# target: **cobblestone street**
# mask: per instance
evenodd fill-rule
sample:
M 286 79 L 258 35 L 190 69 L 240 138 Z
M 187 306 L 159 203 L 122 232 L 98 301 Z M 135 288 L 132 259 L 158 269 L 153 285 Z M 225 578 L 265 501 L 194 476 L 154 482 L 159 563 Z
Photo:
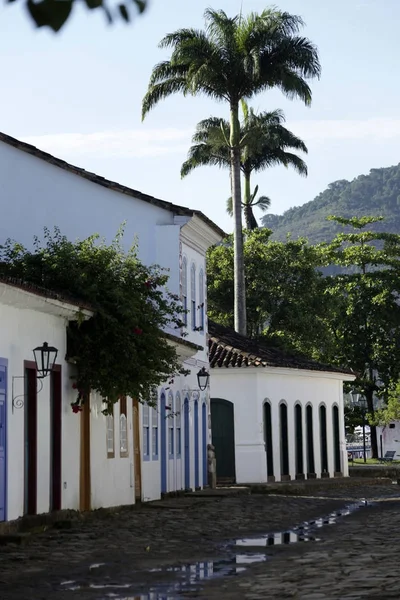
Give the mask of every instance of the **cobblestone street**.
M 58 526 L 20 536 L 19 544 L 0 545 L 0 600 L 97 600 L 111 598 L 130 600 L 171 600 L 181 598 L 248 600 L 292 598 L 304 600 L 335 599 L 400 599 L 400 587 L 397 566 L 400 549 L 400 488 L 396 485 L 370 485 L 311 485 L 303 497 L 259 495 L 196 496 L 151 503 L 115 512 L 100 511 L 85 517 L 61 522 Z M 309 534 L 296 530 L 307 543 L 289 543 L 298 540 L 298 535 L 275 536 L 275 545 L 256 537 L 291 530 L 305 521 L 311 529 Z M 355 502 L 359 509 L 331 524 L 314 521 Z M 379 500 L 370 504 L 357 501 L 363 498 Z

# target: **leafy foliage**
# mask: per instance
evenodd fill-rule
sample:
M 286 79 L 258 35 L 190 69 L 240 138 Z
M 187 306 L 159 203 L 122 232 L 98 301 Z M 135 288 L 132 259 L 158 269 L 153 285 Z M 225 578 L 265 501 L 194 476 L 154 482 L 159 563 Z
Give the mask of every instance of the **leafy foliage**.
M 61 30 L 71 16 L 74 5 L 79 1 L 77 0 L 21 0 L 25 5 L 27 10 L 37 27 L 48 27 L 57 33 Z M 121 2 L 115 7 L 111 8 L 109 0 L 84 0 L 86 6 L 89 10 L 98 9 L 102 9 L 108 22 L 112 23 L 115 19 L 117 15 L 126 22 L 130 22 L 130 6 L 134 6 L 139 13 L 143 13 L 147 6 L 147 0 L 128 0 Z M 15 3 L 17 0 L 5 0 L 9 3 Z
M 175 373 L 182 372 L 175 349 L 169 343 L 161 330 L 172 323 L 178 328 L 181 311 L 178 298 L 165 290 L 168 275 L 155 266 L 146 267 L 138 260 L 134 246 L 127 254 L 123 252 L 120 242 L 124 231 L 120 230 L 113 243 L 109 246 L 96 235 L 75 243 L 71 242 L 56 229 L 53 235 L 45 229 L 43 245 L 37 237 L 32 251 L 9 240 L 0 249 L 0 275 L 18 279 L 57 292 L 62 296 L 77 298 L 91 307 L 94 313 L 92 317 L 85 321 L 77 315 L 77 321 L 68 323 L 68 358 L 75 360 L 77 373 L 73 386 L 77 391 L 76 407 L 80 406 L 91 389 L 98 391 L 107 403 L 106 414 L 120 395 L 143 399 L 151 398 L 151 389 Z
M 327 221 L 327 217 L 332 214 L 342 215 L 347 218 L 354 217 L 360 218 L 366 215 L 382 215 L 386 221 L 373 223 L 370 229 L 375 232 L 383 232 L 396 233 L 400 230 L 400 164 L 389 168 L 372 169 L 368 175 L 361 175 L 352 181 L 342 180 L 331 183 L 326 190 L 321 193 L 313 200 L 301 206 L 292 208 L 279 215 L 268 214 L 262 218 L 262 222 L 265 227 L 273 230 L 273 239 L 284 241 L 289 233 L 294 237 L 306 237 L 312 244 L 331 241 L 339 233 L 352 231 L 350 226 L 343 230 L 339 223 L 334 221 Z
M 325 300 L 323 293 L 323 278 L 316 268 L 319 263 L 319 255 L 316 249 L 308 245 L 305 240 L 290 241 L 286 243 L 270 241 L 271 231 L 263 229 L 248 232 L 244 245 L 244 255 L 246 274 L 247 304 L 249 335 L 253 337 L 262 336 L 264 341 L 293 350 L 301 351 L 311 356 L 318 356 L 323 352 L 328 353 L 326 346 L 329 337 L 324 319 L 326 313 Z M 207 258 L 208 312 L 212 319 L 227 326 L 232 326 L 233 284 L 233 251 L 229 238 L 224 244 L 209 250 Z
M 389 392 L 387 403 L 385 407 L 379 410 L 375 411 L 374 420 L 374 425 L 381 425 L 385 426 L 394 421 L 400 421 L 400 382 L 398 382 L 395 388 Z

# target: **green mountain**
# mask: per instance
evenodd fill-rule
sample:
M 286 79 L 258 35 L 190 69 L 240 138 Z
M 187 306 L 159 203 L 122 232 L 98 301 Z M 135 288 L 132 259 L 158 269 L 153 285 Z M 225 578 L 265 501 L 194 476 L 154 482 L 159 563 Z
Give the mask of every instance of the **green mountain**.
M 345 228 L 333 222 L 325 220 L 327 216 L 332 215 L 347 217 L 376 216 L 384 216 L 385 220 L 372 225 L 371 229 L 375 231 L 384 231 L 394 233 L 400 233 L 400 164 L 386 168 L 372 169 L 368 175 L 361 175 L 352 181 L 340 180 L 332 183 L 313 200 L 301 206 L 292 208 L 281 215 L 267 215 L 262 218 L 262 225 L 273 230 L 273 239 L 285 241 L 288 233 L 295 239 L 299 237 L 307 237 L 310 243 L 317 243 L 325 241 L 331 241 L 338 232 L 347 232 Z

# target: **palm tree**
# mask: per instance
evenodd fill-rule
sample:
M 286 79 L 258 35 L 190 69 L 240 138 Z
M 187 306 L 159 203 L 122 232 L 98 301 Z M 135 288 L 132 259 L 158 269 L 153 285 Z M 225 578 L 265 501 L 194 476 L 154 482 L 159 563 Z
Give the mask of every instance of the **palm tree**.
M 183 28 L 165 36 L 160 43 L 160 48 L 172 48 L 171 58 L 158 64 L 153 68 L 148 88 L 142 103 L 142 119 L 160 101 L 176 93 L 195 95 L 201 94 L 219 101 L 228 102 L 230 113 L 230 134 L 229 143 L 234 220 L 234 298 L 235 330 L 246 335 L 246 310 L 241 207 L 239 104 L 241 99 L 250 99 L 258 93 L 277 87 L 289 98 L 299 97 L 308 106 L 311 102 L 311 91 L 306 79 L 320 76 L 320 66 L 317 49 L 309 40 L 297 34 L 304 23 L 300 17 L 270 7 L 259 14 L 251 13 L 245 18 L 240 15 L 230 18 L 223 10 L 206 9 L 205 14 L 205 30 Z
M 246 229 L 253 230 L 258 228 L 258 224 L 256 219 L 254 215 L 253 209 L 256 205 L 263 213 L 267 211 L 271 204 L 271 199 L 265 196 L 260 196 L 256 199 L 258 191 L 258 186 L 257 184 L 254 190 L 255 191 L 251 194 L 249 203 L 242 202 L 242 205 L 246 227 Z M 233 214 L 233 206 L 232 197 L 228 197 L 227 201 L 226 211 L 232 218 Z
M 303 141 L 282 125 L 285 120 L 283 112 L 278 110 L 256 114 L 253 109 L 248 107 L 246 102 L 242 100 L 243 119 L 240 125 L 240 147 L 241 169 L 244 176 L 244 196 L 242 204 L 247 228 L 254 229 L 257 225 L 253 212 L 252 207 L 258 204 L 265 211 L 270 205 L 270 201 L 266 204 L 264 196 L 256 202 L 254 192 L 252 193 L 250 184 L 251 174 L 276 165 L 292 166 L 301 175 L 307 175 L 307 167 L 302 158 L 288 151 L 288 149 L 300 150 L 307 153 L 307 148 Z M 198 124 L 192 139 L 193 144 L 189 150 L 187 159 L 181 167 L 181 176 L 185 177 L 194 169 L 203 165 L 213 165 L 230 168 L 230 154 L 229 149 L 230 125 L 226 120 L 212 117 L 202 121 Z M 234 203 L 228 198 L 228 209 Z

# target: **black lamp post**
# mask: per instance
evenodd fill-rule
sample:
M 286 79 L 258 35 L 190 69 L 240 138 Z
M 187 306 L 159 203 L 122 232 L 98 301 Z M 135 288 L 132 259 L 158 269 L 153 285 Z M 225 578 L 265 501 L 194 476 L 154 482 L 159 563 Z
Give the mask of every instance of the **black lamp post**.
M 200 370 L 197 375 L 198 385 L 200 390 L 203 391 L 207 388 L 209 380 L 210 375 L 209 374 L 206 370 L 204 366 L 200 369 Z
M 44 342 L 43 345 L 34 349 L 33 352 L 35 360 L 37 372 L 37 378 L 42 379 L 49 375 L 53 368 L 58 352 L 56 348 L 52 346 L 49 346 L 47 342 Z

